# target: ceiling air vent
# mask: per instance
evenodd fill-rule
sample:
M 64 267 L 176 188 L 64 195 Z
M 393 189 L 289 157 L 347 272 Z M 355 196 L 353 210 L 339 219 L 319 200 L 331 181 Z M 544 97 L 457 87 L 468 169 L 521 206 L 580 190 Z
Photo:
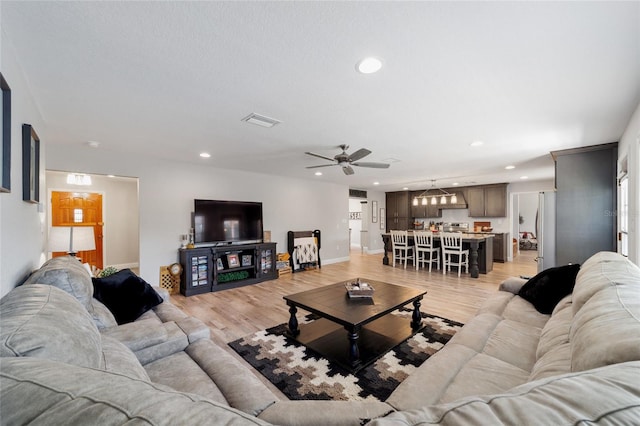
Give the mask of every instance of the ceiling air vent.
M 352 198 L 367 198 L 367 191 L 354 189 L 349 189 L 349 196 Z
M 255 113 L 252 113 L 247 116 L 241 120 L 252 124 L 258 125 L 262 127 L 270 128 L 280 123 L 280 121 L 275 119 L 260 115 Z

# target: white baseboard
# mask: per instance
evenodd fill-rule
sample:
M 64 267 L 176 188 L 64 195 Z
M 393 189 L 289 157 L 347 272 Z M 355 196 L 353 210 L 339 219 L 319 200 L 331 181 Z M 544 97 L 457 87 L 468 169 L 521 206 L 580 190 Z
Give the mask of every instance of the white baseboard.
M 135 262 L 137 263 L 129 263 L 119 264 L 107 265 L 104 267 L 108 266 L 112 266 L 119 270 L 126 269 L 132 269 L 139 268 L 139 263 Z
M 384 253 L 384 249 L 372 249 L 367 251 L 367 254 L 382 254 Z

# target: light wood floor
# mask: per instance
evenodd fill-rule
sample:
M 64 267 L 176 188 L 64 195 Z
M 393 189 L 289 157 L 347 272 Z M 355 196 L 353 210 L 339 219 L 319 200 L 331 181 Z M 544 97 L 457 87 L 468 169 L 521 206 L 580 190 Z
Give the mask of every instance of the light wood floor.
M 382 254 L 369 255 L 361 254 L 359 250 L 351 250 L 351 261 L 322 266 L 318 269 L 284 275 L 278 279 L 240 288 L 187 297 L 180 295 L 170 296 L 173 303 L 189 315 L 200 319 L 210 327 L 213 340 L 222 345 L 260 330 L 280 324 L 288 321 L 289 315 L 283 296 L 356 277 L 365 278 L 418 288 L 427 289 L 427 294 L 422 302 L 422 311 L 465 323 L 471 318 L 488 295 L 497 290 L 499 283 L 508 277 L 522 275 L 531 276 L 536 274 L 535 251 L 523 251 L 511 262 L 494 264 L 493 272 L 481 274 L 478 279 L 473 279 L 463 273 L 460 278 L 453 272 L 443 275 L 441 271 L 435 269 L 430 273 L 426 270 L 417 271 L 409 266 L 406 270 L 399 266 L 394 267 L 382 265 Z
M 285 396 L 230 348 L 227 343 L 253 333 L 289 321 L 289 312 L 283 296 L 358 277 L 424 289 L 428 291 L 422 302 L 421 311 L 465 323 L 472 317 L 486 298 L 497 289 L 500 283 L 509 276 L 532 276 L 536 274 L 535 251 L 523 251 L 511 262 L 494 264 L 494 270 L 488 274 L 480 274 L 479 279 L 472 279 L 467 273 L 458 278 L 456 273 L 445 274 L 435 269 L 430 273 L 426 270 L 417 271 L 413 268 L 391 267 L 382 264 L 382 254 L 364 255 L 358 250 L 351 250 L 350 261 L 323 266 L 319 269 L 284 275 L 278 279 L 240 288 L 187 297 L 178 294 L 171 296 L 171 302 L 189 315 L 198 318 L 210 327 L 212 340 L 249 368 L 276 395 L 285 400 Z M 303 315 L 304 311 L 299 311 L 298 315 Z

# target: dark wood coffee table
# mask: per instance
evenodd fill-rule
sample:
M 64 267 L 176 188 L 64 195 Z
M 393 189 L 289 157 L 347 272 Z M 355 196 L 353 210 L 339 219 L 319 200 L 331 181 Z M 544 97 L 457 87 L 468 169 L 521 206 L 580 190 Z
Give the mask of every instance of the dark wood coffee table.
M 288 325 L 291 336 L 301 343 L 354 372 L 373 362 L 388 351 L 423 328 L 420 310 L 421 301 L 426 291 L 360 278 L 364 282 L 368 282 L 375 290 L 373 298 L 349 298 L 344 283 L 356 281 L 354 279 L 311 290 L 290 295 L 284 297 L 289 308 L 290 316 Z M 299 324 L 296 315 L 298 307 L 322 317 L 308 324 Z M 413 310 L 410 321 L 389 313 L 413 302 Z

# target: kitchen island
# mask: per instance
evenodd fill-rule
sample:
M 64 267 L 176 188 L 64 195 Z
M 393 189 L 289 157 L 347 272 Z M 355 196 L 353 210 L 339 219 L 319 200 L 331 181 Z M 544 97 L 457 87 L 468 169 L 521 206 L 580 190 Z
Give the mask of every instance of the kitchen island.
M 462 233 L 463 248 L 469 248 L 469 273 L 472 278 L 478 278 L 480 273 L 485 274 L 493 270 L 493 234 L 480 234 Z M 383 265 L 389 265 L 390 263 L 388 252 L 392 252 L 391 233 L 381 233 L 384 244 L 384 250 Z M 434 245 L 440 246 L 440 232 L 433 232 Z M 408 230 L 409 245 L 414 245 L 413 230 Z

